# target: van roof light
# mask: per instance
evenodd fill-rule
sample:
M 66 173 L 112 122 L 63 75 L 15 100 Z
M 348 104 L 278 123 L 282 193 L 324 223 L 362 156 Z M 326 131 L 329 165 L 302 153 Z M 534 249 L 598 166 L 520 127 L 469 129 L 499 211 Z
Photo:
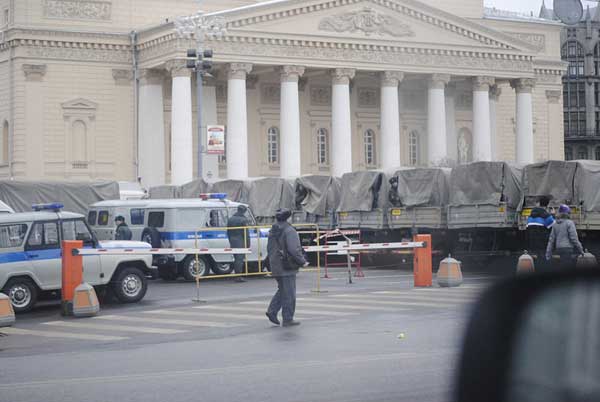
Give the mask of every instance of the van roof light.
M 227 194 L 225 193 L 202 193 L 201 192 L 200 197 L 202 200 L 213 199 L 223 200 L 227 198 Z
M 40 204 L 33 204 L 31 208 L 35 211 L 53 211 L 57 212 L 64 208 L 64 205 L 60 203 L 44 203 Z

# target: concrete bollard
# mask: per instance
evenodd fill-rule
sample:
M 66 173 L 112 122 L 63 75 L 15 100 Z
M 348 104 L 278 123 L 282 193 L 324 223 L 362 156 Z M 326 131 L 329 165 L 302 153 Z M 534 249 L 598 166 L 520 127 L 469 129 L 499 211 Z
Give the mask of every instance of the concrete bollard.
M 440 287 L 456 287 L 462 285 L 463 279 L 461 268 L 461 262 L 449 256 L 441 261 L 439 267 L 436 277 L 437 282 Z
M 7 327 L 12 325 L 15 321 L 15 316 L 13 307 L 9 297 L 3 293 L 0 293 L 0 327 Z
M 97 315 L 100 309 L 98 298 L 93 287 L 86 283 L 81 283 L 75 290 L 73 302 L 73 315 L 76 317 L 89 317 Z
M 523 254 L 519 257 L 516 270 L 516 274 L 529 274 L 535 272 L 535 266 L 534 261 L 532 256 L 528 254 L 526 249 Z
M 594 268 L 598 267 L 598 263 L 596 257 L 591 253 L 586 250 L 585 253 L 577 258 L 576 267 L 582 269 Z

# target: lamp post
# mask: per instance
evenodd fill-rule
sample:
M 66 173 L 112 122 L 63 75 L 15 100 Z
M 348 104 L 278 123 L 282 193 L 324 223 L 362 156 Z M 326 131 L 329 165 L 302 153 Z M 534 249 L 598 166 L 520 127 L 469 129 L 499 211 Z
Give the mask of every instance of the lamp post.
M 223 17 L 207 15 L 200 11 L 197 13 L 190 16 L 180 17 L 175 20 L 175 27 L 177 32 L 180 37 L 189 39 L 194 38 L 196 42 L 196 49 L 188 49 L 187 54 L 187 67 L 196 71 L 197 115 L 197 136 L 198 140 L 197 149 L 197 174 L 198 178 L 202 178 L 203 174 L 202 161 L 203 148 L 202 119 L 203 75 L 211 75 L 207 72 L 212 68 L 212 61 L 213 51 L 210 49 L 204 49 L 204 42 L 206 38 L 221 38 L 226 32 L 226 24 Z

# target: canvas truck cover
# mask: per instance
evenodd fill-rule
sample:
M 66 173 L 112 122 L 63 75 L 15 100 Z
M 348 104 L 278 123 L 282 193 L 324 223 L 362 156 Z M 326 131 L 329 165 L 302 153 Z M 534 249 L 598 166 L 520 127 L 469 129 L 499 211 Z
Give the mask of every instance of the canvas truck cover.
M 524 194 L 527 206 L 531 206 L 535 204 L 535 199 L 540 196 L 549 196 L 551 205 L 557 205 L 565 203 L 571 205 L 576 202 L 574 190 L 574 183 L 577 163 L 573 161 L 548 161 L 527 165 L 524 170 L 523 181 Z
M 574 186 L 575 190 L 575 199 L 578 204 L 582 204 L 583 211 L 590 212 L 600 212 L 600 161 L 582 160 L 576 162 L 577 166 L 575 176 Z
M 159 186 L 154 186 L 149 189 L 148 195 L 150 199 L 166 199 L 181 198 L 180 193 L 180 187 L 175 185 L 163 185 Z
M 498 206 L 503 201 L 510 207 L 518 210 L 522 207 L 523 197 L 521 181 L 522 171 L 520 167 L 503 162 L 475 162 L 464 165 L 460 165 L 452 169 L 450 180 L 450 205 L 455 206 L 481 204 Z
M 294 209 L 294 188 L 293 181 L 286 179 L 274 177 L 268 177 L 264 178 L 258 178 L 246 181 L 246 185 L 248 193 L 248 199 L 247 201 L 251 208 L 254 216 L 261 217 L 274 217 L 276 211 L 281 208 Z
M 413 168 L 397 170 L 393 175 L 398 181 L 398 185 L 395 198 L 401 202 L 399 206 L 408 207 L 421 207 L 430 206 L 435 207 L 447 205 L 449 200 L 449 182 L 451 169 L 445 168 Z M 390 186 L 390 192 L 394 191 Z
M 200 194 L 207 193 L 211 192 L 211 186 L 207 182 L 202 179 L 197 179 L 179 186 L 179 198 L 199 198 Z
M 336 177 L 320 175 L 308 175 L 297 178 L 295 182 L 294 209 L 304 211 L 314 215 L 325 216 L 327 211 L 338 209 L 341 193 L 341 187 L 340 180 Z
M 241 180 L 228 179 L 226 180 L 217 181 L 212 184 L 210 188 L 210 192 L 215 193 L 223 193 L 227 194 L 227 199 L 235 202 L 246 203 L 248 202 L 248 189 L 245 182 Z
M 358 171 L 344 174 L 341 180 L 341 200 L 337 211 L 370 211 L 388 206 L 388 191 L 389 185 L 387 177 L 383 172 L 377 171 Z
M 17 212 L 25 212 L 32 211 L 32 204 L 57 202 L 63 204 L 65 211 L 87 214 L 88 206 L 96 202 L 106 200 L 116 200 L 120 198 L 119 185 L 117 181 L 95 182 L 91 183 L 67 182 L 0 181 L 0 198 L 9 205 Z

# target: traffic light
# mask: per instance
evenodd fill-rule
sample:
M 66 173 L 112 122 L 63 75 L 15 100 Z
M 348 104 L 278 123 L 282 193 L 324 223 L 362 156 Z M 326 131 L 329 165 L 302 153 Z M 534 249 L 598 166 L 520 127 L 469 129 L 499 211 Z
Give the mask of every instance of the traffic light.
M 188 49 L 187 54 L 186 67 L 192 69 L 199 68 L 203 71 L 207 71 L 211 69 L 213 65 L 212 59 L 213 55 L 213 50 L 209 49 L 204 50 L 200 55 L 196 49 Z

